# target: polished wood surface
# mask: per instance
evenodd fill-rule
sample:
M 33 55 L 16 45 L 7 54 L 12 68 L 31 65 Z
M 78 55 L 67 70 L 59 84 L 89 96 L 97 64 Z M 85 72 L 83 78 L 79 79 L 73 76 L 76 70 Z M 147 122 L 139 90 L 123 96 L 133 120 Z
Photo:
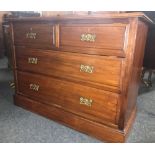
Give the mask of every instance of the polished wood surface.
M 65 25 L 60 25 L 60 48 L 64 49 L 63 48 L 63 46 L 72 46 L 73 49 L 77 47 L 86 48 L 95 48 L 95 52 L 97 49 L 97 48 L 102 49 L 108 49 L 123 50 L 124 48 L 125 36 L 126 30 L 127 32 L 126 24 L 93 24 L 95 25 L 87 24 L 67 24 Z M 91 34 L 95 35 L 95 41 L 91 42 L 87 41 L 81 41 L 81 35 L 83 34 Z M 88 53 L 89 51 L 89 49 L 85 49 L 87 50 Z
M 41 22 L 39 21 L 46 22 L 44 21 L 53 22 L 53 21 L 55 22 L 57 21 L 62 22 L 60 21 L 65 22 L 69 20 L 72 22 L 70 23 L 76 22 L 80 20 L 80 22 L 85 21 L 83 22 L 87 22 L 95 20 L 95 21 L 99 20 L 99 23 L 104 23 L 103 19 L 106 20 L 108 19 L 108 21 L 113 23 L 115 19 L 115 21 L 119 19 L 128 20 L 131 18 L 142 18 L 140 19 L 146 22 L 153 23 L 153 21 L 147 16 L 144 13 L 140 12 L 133 12 L 131 13 L 107 13 L 100 15 L 95 14 L 93 15 L 68 15 L 54 16 L 56 15 L 49 17 L 37 17 L 39 18 L 33 17 L 17 18 L 10 18 L 10 21 L 15 22 L 20 21 L 20 22 L 24 21 L 25 22 L 29 21 L 34 22 L 34 21 Z M 94 24 L 93 22 L 92 24 Z
M 97 138 L 103 141 L 110 142 L 124 142 L 126 138 L 126 132 L 127 134 L 129 129 L 127 128 L 124 133 L 124 131 L 118 131 L 118 129 L 104 125 L 104 124 L 93 121 L 90 120 L 83 117 L 81 117 L 78 115 L 76 115 L 58 107 L 53 106 L 51 105 L 43 104 L 39 102 L 26 97 L 21 95 L 16 95 L 14 96 L 15 104 L 28 110 L 34 112 L 51 119 L 61 123 L 69 127 L 79 131 Z M 134 114 L 133 117 L 134 119 L 135 113 L 132 114 Z
M 52 48 L 53 42 L 53 26 L 52 24 L 48 24 L 36 23 L 38 24 L 32 23 L 24 23 L 21 27 L 21 24 L 19 23 L 17 23 L 13 25 L 14 27 L 14 41 L 15 45 L 20 46 L 24 46 L 38 48 L 48 48 L 48 49 Z M 33 33 L 35 34 L 34 38 L 29 37 L 25 36 L 29 33 Z
M 118 58 L 112 57 L 99 56 L 85 55 L 66 52 L 55 51 L 39 50 L 35 49 L 35 50 L 25 48 L 17 47 L 16 47 L 17 69 L 25 71 L 29 71 L 37 73 L 41 73 L 46 75 L 50 75 L 54 76 L 58 78 L 63 78 L 78 82 L 79 83 L 80 81 L 86 83 L 84 84 L 92 85 L 92 84 L 101 88 L 108 89 L 112 91 L 116 91 L 119 92 L 120 90 L 120 77 L 122 66 L 123 60 Z M 86 72 L 85 70 L 81 70 L 81 66 L 88 66 L 93 67 L 92 72 Z M 37 64 L 28 63 L 28 58 L 37 58 Z
M 40 75 L 25 73 L 19 72 L 17 73 L 18 81 L 18 89 L 19 93 L 21 93 L 37 101 L 39 101 L 43 103 L 54 104 L 55 104 L 69 111 L 85 117 L 90 119 L 97 120 L 101 122 L 108 121 L 114 123 L 112 124 L 117 124 L 116 114 L 118 110 L 117 109 L 119 103 L 118 101 L 119 95 L 107 92 L 86 86 L 81 85 L 66 81 L 60 80 L 54 78 L 43 76 L 38 76 Z M 80 99 L 81 97 L 85 99 L 92 100 L 92 101 L 91 105 L 80 104 Z M 30 89 L 30 84 L 34 84 L 39 86 L 39 89 L 36 91 L 32 89 Z M 49 81 L 46 84 L 45 81 Z M 95 117 L 95 119 L 92 118 Z
M 110 14 L 86 16 L 66 16 L 47 18 L 31 18 L 11 19 L 12 37 L 14 45 L 13 48 L 14 71 L 16 88 L 15 100 L 15 104 L 42 115 L 61 122 L 73 128 L 103 140 L 114 142 L 124 142 L 129 134 L 136 112 L 136 102 L 139 84 L 140 75 L 142 64 L 147 31 L 147 22 L 152 21 L 142 13 L 123 13 L 121 14 Z M 17 28 L 19 28 L 22 35 L 17 34 Z M 30 29 L 36 31 L 31 33 L 27 31 Z M 37 32 L 39 35 L 33 34 Z
M 124 106 L 124 109 L 126 109 L 126 113 L 125 114 L 124 112 L 124 117 L 121 116 L 120 120 L 121 122 L 121 118 L 124 118 L 124 122 L 122 126 L 125 126 L 127 123 L 132 113 L 136 106 L 137 99 L 139 86 L 140 84 L 140 80 L 142 68 L 144 53 L 145 45 L 147 36 L 147 32 L 148 30 L 147 25 L 140 21 L 133 21 L 131 25 L 133 26 L 133 30 L 136 30 L 136 36 L 134 49 L 133 53 L 128 53 L 128 59 L 130 71 L 127 73 L 128 70 L 127 69 L 125 75 L 126 77 L 129 73 L 130 74 L 127 82 L 128 82 L 127 88 L 128 88 L 125 93 L 124 99 L 128 101 L 122 101 L 125 103 L 121 106 Z M 127 98 L 126 96 L 127 94 Z M 123 111 L 125 112 L 125 110 Z M 144 33 L 141 33 L 142 32 Z M 121 128 L 121 125 L 120 126 Z

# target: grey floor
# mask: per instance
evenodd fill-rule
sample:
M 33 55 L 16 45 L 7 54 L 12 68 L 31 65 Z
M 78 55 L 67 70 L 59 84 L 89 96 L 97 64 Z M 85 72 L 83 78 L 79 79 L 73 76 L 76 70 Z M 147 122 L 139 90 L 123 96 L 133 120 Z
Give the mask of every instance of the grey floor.
M 13 78 L 12 73 L 7 67 L 7 58 L 3 59 L 0 59 L 0 142 L 3 143 L 34 143 L 34 142 L 39 143 L 48 143 L 46 142 L 53 143 L 73 143 L 77 142 L 82 143 L 98 143 L 102 141 L 100 141 L 71 129 L 57 123 L 53 121 L 40 116 L 36 114 L 32 113 L 14 105 L 12 97 L 14 90 L 9 87 L 9 83 Z M 142 143 L 151 142 L 155 142 L 155 77 L 153 77 L 154 82 L 153 87 L 149 89 L 144 87 L 143 85 L 141 86 L 137 102 L 138 110 L 137 116 L 134 124 L 128 139 L 127 142 L 137 142 Z

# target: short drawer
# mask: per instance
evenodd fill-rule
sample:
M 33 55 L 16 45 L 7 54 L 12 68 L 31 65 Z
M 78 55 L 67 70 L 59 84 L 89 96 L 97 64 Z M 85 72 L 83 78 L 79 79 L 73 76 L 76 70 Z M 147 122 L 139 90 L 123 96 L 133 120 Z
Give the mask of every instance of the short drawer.
M 95 56 L 83 54 L 70 53 L 66 52 L 53 51 L 31 50 L 33 49 L 19 48 L 20 47 L 16 48 L 16 55 L 17 67 L 19 70 L 35 72 L 36 73 L 40 73 L 48 75 L 52 75 L 58 77 L 69 79 L 75 81 L 82 82 L 89 85 L 96 85 L 96 86 L 105 88 L 106 87 L 113 90 L 118 91 L 120 90 L 121 81 L 122 63 L 123 59 L 119 58 L 110 57 L 102 56 Z
M 90 120 L 94 120 L 105 123 L 105 122 L 109 122 L 113 124 L 117 124 L 119 109 L 118 110 L 119 104 L 119 95 L 101 90 L 74 83 L 57 79 L 55 78 L 38 75 L 24 72 L 19 72 L 17 73 L 18 83 L 18 92 L 23 94 L 37 101 L 39 101 L 46 104 L 51 104 L 69 111 L 71 112 L 90 119 Z
M 92 54 L 107 55 L 112 55 L 125 56 L 124 50 L 125 50 L 127 39 L 127 25 L 125 24 L 96 24 L 92 25 L 88 24 L 63 24 L 65 25 L 60 25 L 60 49 L 67 50 L 71 50 L 76 52 Z
M 52 24 L 36 23 L 14 23 L 14 39 L 15 45 L 20 45 L 28 47 L 42 48 L 46 48 L 50 49 L 54 46 L 53 43 L 54 34 L 53 31 L 53 26 Z

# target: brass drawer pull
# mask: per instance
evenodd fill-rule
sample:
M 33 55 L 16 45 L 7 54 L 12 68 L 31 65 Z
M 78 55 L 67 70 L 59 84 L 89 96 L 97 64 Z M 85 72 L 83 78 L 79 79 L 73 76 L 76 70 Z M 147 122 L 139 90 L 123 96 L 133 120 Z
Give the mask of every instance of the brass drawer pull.
M 36 39 L 36 37 L 37 33 L 32 32 L 32 28 L 30 28 L 30 32 L 26 33 L 26 38 L 32 39 Z
M 93 73 L 94 67 L 93 66 L 85 65 L 81 64 L 80 67 L 80 71 L 83 72 L 89 73 Z
M 30 84 L 29 87 L 31 90 L 38 91 L 39 89 L 39 85 L 34 84 Z
M 81 41 L 94 42 L 95 42 L 96 36 L 97 35 L 93 34 L 87 33 L 89 34 L 81 34 Z
M 80 104 L 82 104 L 88 106 L 92 106 L 93 100 L 92 99 L 88 99 L 86 98 L 80 97 Z
M 28 59 L 28 63 L 31 64 L 37 64 L 38 63 L 38 59 L 37 58 L 29 57 Z
M 26 38 L 32 39 L 36 39 L 36 33 L 31 32 L 27 32 L 29 33 L 26 33 Z

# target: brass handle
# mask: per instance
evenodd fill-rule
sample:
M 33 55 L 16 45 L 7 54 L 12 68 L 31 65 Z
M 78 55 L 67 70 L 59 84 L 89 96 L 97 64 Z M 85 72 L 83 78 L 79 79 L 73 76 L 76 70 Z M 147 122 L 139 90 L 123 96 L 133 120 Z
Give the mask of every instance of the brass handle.
M 36 35 L 38 34 L 35 33 L 30 32 L 26 33 L 26 38 L 32 39 L 36 39 Z
M 37 64 L 38 63 L 38 59 L 37 58 L 29 57 L 28 59 L 28 63 L 31 64 Z
M 37 33 L 32 32 L 32 28 L 30 28 L 30 32 L 26 33 L 26 38 L 32 39 L 36 39 L 36 37 Z
M 92 99 L 88 99 L 83 97 L 80 97 L 80 104 L 82 104 L 88 106 L 92 106 L 93 100 Z
M 94 67 L 93 66 L 85 65 L 81 64 L 80 67 L 80 71 L 83 72 L 89 73 L 93 73 Z
M 96 36 L 97 35 L 93 34 L 87 33 L 89 34 L 81 34 L 81 41 L 94 42 L 95 42 Z
M 29 87 L 31 90 L 38 91 L 39 89 L 39 85 L 35 84 L 30 84 Z

